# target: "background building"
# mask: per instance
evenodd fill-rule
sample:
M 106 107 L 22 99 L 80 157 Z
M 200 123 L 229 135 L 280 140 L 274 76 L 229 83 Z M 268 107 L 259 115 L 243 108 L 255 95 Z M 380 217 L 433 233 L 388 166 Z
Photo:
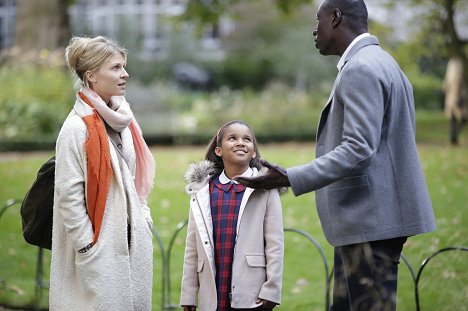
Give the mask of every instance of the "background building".
M 184 13 L 188 0 L 76 0 L 68 9 L 70 27 L 73 35 L 86 35 L 90 36 L 103 35 L 114 38 L 134 51 L 138 51 L 140 58 L 164 58 L 168 51 L 171 36 L 176 28 L 184 32 L 195 35 L 194 26 L 182 21 L 176 22 L 175 19 Z M 221 18 L 219 23 L 205 27 L 196 40 L 201 53 L 209 57 L 222 57 L 223 55 L 219 38 L 233 29 L 233 23 L 227 18 Z M 0 49 L 13 46 L 15 41 L 15 32 L 16 0 L 0 0 Z
M 7 47 L 12 46 L 14 42 L 14 29 L 16 9 L 16 0 L 0 0 L 0 50 Z

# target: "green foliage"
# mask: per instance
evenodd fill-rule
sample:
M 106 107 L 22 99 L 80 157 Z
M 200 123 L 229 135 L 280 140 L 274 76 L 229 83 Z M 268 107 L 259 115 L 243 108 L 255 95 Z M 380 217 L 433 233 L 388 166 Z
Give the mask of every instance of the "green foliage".
M 232 14 L 235 19 L 236 27 L 233 31 L 223 39 L 223 45 L 227 54 L 227 58 L 223 67 L 224 73 L 218 74 L 221 78 L 221 82 L 231 88 L 249 88 L 259 89 L 265 86 L 272 77 L 274 63 L 270 56 L 273 45 L 281 36 L 281 16 L 275 8 L 268 5 L 267 1 L 256 1 L 254 2 L 242 2 L 234 8 Z
M 417 110 L 416 115 L 416 138 L 417 142 L 422 143 L 434 143 L 443 144 L 449 142 L 450 122 L 443 112 L 430 110 Z M 460 134 L 466 138 L 468 138 L 468 132 L 466 128 Z
M 215 86 L 219 87 L 226 86 L 236 89 L 248 88 L 252 88 L 256 90 L 260 90 L 265 87 L 266 84 L 272 76 L 272 65 L 270 60 L 263 58 L 251 59 L 238 55 L 234 55 L 227 58 L 219 68 L 213 67 L 213 79 Z
M 309 140 L 314 138 L 316 125 L 322 108 L 329 94 L 332 80 L 316 81 L 314 89 L 307 91 L 292 88 L 281 82 L 269 83 L 262 91 L 254 91 L 246 89 L 235 90 L 225 87 L 211 93 L 180 91 L 164 83 L 140 85 L 132 83 L 128 85 L 128 98 L 130 102 L 143 105 L 134 105 L 134 111 L 137 118 L 160 114 L 165 111 L 177 116 L 178 125 L 167 134 L 172 136 L 176 143 L 205 143 L 213 134 L 216 128 L 230 119 L 242 119 L 252 124 L 258 136 L 264 141 Z M 10 92 L 0 93 L 0 137 L 2 150 L 16 150 L 37 149 L 39 143 L 48 142 L 41 148 L 53 148 L 57 134 L 73 102 L 73 92 L 68 74 L 60 70 L 45 69 L 37 69 L 25 70 L 0 70 L 0 78 Z M 436 109 L 440 106 L 439 81 L 433 77 L 409 74 L 414 87 L 416 107 L 420 109 Z M 430 135 L 444 135 L 443 142 L 449 130 L 444 129 L 427 135 L 430 141 Z M 142 126 L 146 135 L 154 137 L 157 142 L 158 132 L 145 131 L 144 121 Z M 440 124 L 448 125 L 447 120 L 441 115 Z
M 209 1 L 199 0 L 188 1 L 187 7 L 180 19 L 195 23 L 200 29 L 205 25 L 215 23 L 219 20 L 220 16 L 232 10 L 232 8 L 243 1 L 235 0 L 213 0 Z M 273 1 L 268 1 L 269 6 L 274 6 L 278 9 L 286 13 L 289 13 L 294 10 L 300 8 L 300 6 L 311 1 L 305 0 L 277 0 Z
M 336 76 L 336 57 L 325 57 L 320 55 L 314 46 L 312 31 L 314 27 L 316 8 L 315 3 L 303 3 L 299 0 L 287 4 L 293 7 L 301 7 L 295 10 L 282 9 L 283 1 L 276 1 L 274 6 L 271 1 L 264 0 L 251 2 L 231 1 L 216 1 L 208 3 L 204 1 L 191 1 L 187 13 L 204 19 L 202 11 L 207 10 L 214 15 L 225 13 L 229 7 L 229 17 L 237 24 L 232 32 L 222 39 L 222 46 L 226 53 L 226 59 L 211 60 L 200 55 L 194 31 L 180 20 L 170 37 L 169 52 L 162 59 L 130 60 L 129 66 L 132 76 L 147 84 L 159 80 L 172 81 L 172 67 L 178 62 L 189 62 L 208 70 L 212 75 L 212 90 L 225 86 L 231 89 L 248 89 L 261 90 L 274 81 L 280 81 L 297 89 L 323 93 Z M 439 107 L 440 82 L 445 72 L 446 52 L 444 35 L 436 16 L 432 14 L 439 10 L 414 10 L 419 22 L 420 30 L 402 43 L 396 37 L 391 25 L 384 25 L 370 20 L 370 32 L 378 36 L 382 46 L 392 54 L 413 83 L 418 108 L 428 108 L 433 109 Z M 393 0 L 385 0 L 386 3 L 393 4 Z M 194 21 L 191 17 L 187 20 Z
M 466 58 L 468 51 L 468 46 L 466 43 L 466 38 L 459 37 L 459 44 L 454 44 L 454 39 L 451 35 L 448 26 L 453 22 L 455 28 L 460 37 L 468 25 L 466 21 L 463 17 L 468 13 L 468 2 L 457 0 L 450 1 L 440 0 L 412 0 L 404 3 L 394 0 L 380 0 L 386 7 L 389 12 L 396 10 L 407 10 L 411 12 L 411 20 L 407 20 L 408 30 L 406 39 L 402 42 L 387 39 L 382 41 L 390 45 L 390 49 L 399 63 L 405 71 L 418 71 L 422 75 L 429 75 L 442 79 L 445 72 L 445 68 L 447 59 L 454 55 L 464 54 Z M 446 11 L 453 10 L 453 16 Z M 387 25 L 391 30 L 392 25 Z M 417 23 L 417 27 L 411 26 Z M 453 20 L 449 20 L 452 16 Z M 401 23 L 398 19 L 397 23 Z M 399 25 L 401 29 L 405 29 Z
M 72 87 L 72 83 L 69 74 L 60 68 L 31 67 L 14 69 L 4 67 L 0 69 L 0 83 L 4 90 L 0 94 L 0 141 L 54 141 L 61 124 L 70 110 L 73 96 Z
M 325 91 L 324 86 L 328 88 L 327 82 L 332 83 L 337 73 L 336 67 L 337 57 L 327 57 L 320 55 L 314 45 L 313 37 L 311 33 L 310 25 L 303 23 L 291 23 L 285 25 L 282 31 L 283 35 L 272 47 L 269 54 L 273 63 L 274 77 L 297 89 L 306 90 L 313 92 Z M 310 19 L 311 14 L 302 17 Z
M 262 91 L 257 93 L 250 90 L 232 90 L 228 88 L 222 88 L 217 92 L 213 92 L 209 94 L 185 93 L 186 100 L 180 100 L 180 94 L 166 98 L 168 105 L 178 110 L 182 120 L 179 130 L 180 136 L 189 140 L 183 142 L 207 142 L 215 133 L 218 127 L 230 120 L 241 119 L 251 124 L 255 130 L 256 136 L 264 141 L 305 140 L 312 140 L 315 134 L 315 129 L 323 104 L 328 94 L 311 94 L 301 91 L 295 91 L 281 83 L 272 83 Z
M 216 0 L 210 1 L 197 0 L 187 1 L 187 7 L 184 13 L 181 18 L 187 20 L 197 23 L 201 27 L 206 24 L 209 24 L 217 22 L 221 14 L 227 9 L 228 5 L 225 1 Z M 231 4 L 238 1 L 232 0 Z
M 234 8 L 231 15 L 235 18 L 236 28 L 228 36 L 223 39 L 223 45 L 227 54 L 227 58 L 215 77 L 215 85 L 225 85 L 231 88 L 246 88 L 261 89 L 273 81 L 279 80 L 300 89 L 308 89 L 315 90 L 320 89 L 322 81 L 333 80 L 336 73 L 334 64 L 335 58 L 327 58 L 320 56 L 314 45 L 311 25 L 315 17 L 315 8 L 311 5 L 305 5 L 299 10 L 291 11 L 287 15 L 267 1 L 256 1 L 254 2 L 243 2 Z
M 413 86 L 415 105 L 417 109 L 424 109 L 435 110 L 443 108 L 443 101 L 444 99 L 442 91 L 442 83 L 441 79 L 433 76 L 409 73 L 408 77 L 411 82 Z

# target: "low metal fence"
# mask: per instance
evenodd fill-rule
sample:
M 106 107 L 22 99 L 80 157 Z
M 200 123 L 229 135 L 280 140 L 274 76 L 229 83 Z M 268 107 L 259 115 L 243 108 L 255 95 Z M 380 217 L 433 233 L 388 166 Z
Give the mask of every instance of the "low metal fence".
M 187 225 L 188 221 L 186 220 L 179 223 L 171 236 L 167 249 L 165 249 L 164 244 L 158 232 L 155 227 L 150 228 L 157 243 L 161 258 L 161 269 L 162 273 L 161 282 L 161 310 L 165 311 L 170 310 L 180 309 L 180 304 L 172 302 L 172 292 L 171 294 L 172 282 L 170 272 L 170 266 L 172 249 L 178 235 L 183 228 Z M 420 300 L 420 289 L 419 287 L 422 276 L 428 265 L 435 257 L 448 252 L 459 251 L 464 253 L 468 252 L 468 247 L 462 246 L 452 246 L 439 249 L 423 260 L 421 265 L 415 270 L 406 257 L 402 253 L 401 258 L 409 270 L 414 286 L 414 295 L 416 311 L 422 311 Z M 294 228 L 285 228 L 284 231 L 294 233 L 304 238 L 311 243 L 314 248 L 318 251 L 322 260 L 325 277 L 324 307 L 325 311 L 329 309 L 330 304 L 331 286 L 333 274 L 333 268 L 329 267 L 325 253 L 322 247 L 318 241 L 306 231 Z M 33 306 L 33 310 L 38 310 L 43 297 L 43 291 L 49 289 L 49 282 L 44 279 L 44 250 L 38 247 L 35 281 L 35 293 Z M 21 200 L 17 200 L 9 199 L 0 210 L 0 220 L 7 209 L 16 204 L 20 205 Z M 0 274 L 0 285 L 5 286 L 6 282 Z

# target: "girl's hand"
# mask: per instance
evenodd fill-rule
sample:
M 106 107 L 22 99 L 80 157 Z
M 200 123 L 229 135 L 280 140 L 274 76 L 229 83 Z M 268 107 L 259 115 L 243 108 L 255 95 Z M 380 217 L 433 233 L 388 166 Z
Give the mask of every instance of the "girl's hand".
M 184 311 L 196 311 L 196 308 L 198 307 L 194 306 L 182 306 Z
M 270 309 L 270 310 L 274 308 L 277 304 L 273 302 L 266 300 L 261 299 L 257 299 L 256 303 L 262 303 L 262 308 L 265 309 Z

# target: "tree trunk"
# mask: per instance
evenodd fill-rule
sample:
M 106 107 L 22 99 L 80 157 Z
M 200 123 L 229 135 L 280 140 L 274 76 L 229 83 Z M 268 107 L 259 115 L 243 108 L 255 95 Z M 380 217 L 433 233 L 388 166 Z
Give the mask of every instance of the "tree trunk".
M 67 11 L 67 1 L 61 0 L 17 0 L 17 6 L 15 42 L 14 52 L 13 53 L 16 59 L 20 58 L 29 60 L 46 59 L 54 53 L 60 49 L 63 53 L 63 49 L 67 44 L 71 34 L 69 26 Z
M 458 142 L 458 136 L 463 125 L 468 118 L 468 110 L 466 106 L 468 103 L 468 96 L 467 92 L 468 88 L 468 58 L 465 52 L 466 41 L 461 40 L 456 30 L 454 20 L 454 11 L 457 0 L 444 0 L 444 4 L 446 12 L 446 19 L 442 20 L 444 29 L 448 35 L 446 45 L 450 59 L 455 58 L 459 59 L 462 67 L 461 89 L 458 93 L 459 97 L 457 101 L 457 107 L 454 107 L 459 110 L 459 115 L 456 117 L 451 114 L 450 140 L 452 144 L 456 145 Z

